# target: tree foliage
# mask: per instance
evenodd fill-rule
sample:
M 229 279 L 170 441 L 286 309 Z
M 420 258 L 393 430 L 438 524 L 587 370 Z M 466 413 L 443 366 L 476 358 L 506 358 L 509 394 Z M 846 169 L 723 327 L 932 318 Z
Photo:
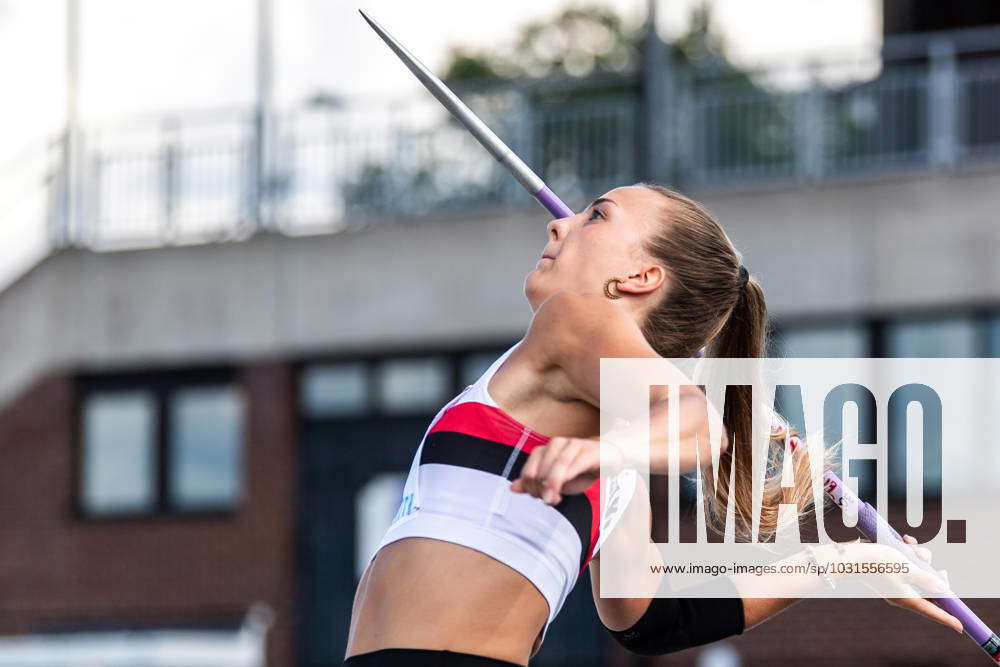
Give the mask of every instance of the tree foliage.
M 551 18 L 533 21 L 523 26 L 515 39 L 505 47 L 489 50 L 454 47 L 444 74 L 445 80 L 454 81 L 489 78 L 504 79 L 534 78 L 557 74 L 581 77 L 600 71 L 623 71 L 636 65 L 641 34 L 627 27 L 620 16 L 611 9 L 599 5 L 568 6 Z
M 523 25 L 513 41 L 487 49 L 452 46 L 442 77 L 449 82 L 526 79 L 557 75 L 584 77 L 597 73 L 635 70 L 641 62 L 646 45 L 643 26 L 631 27 L 615 12 L 601 4 L 568 6 L 549 18 L 537 20 Z M 674 62 L 726 74 L 738 74 L 740 70 L 730 64 L 724 56 L 724 39 L 712 29 L 711 5 L 706 1 L 693 6 L 687 31 L 669 45 Z

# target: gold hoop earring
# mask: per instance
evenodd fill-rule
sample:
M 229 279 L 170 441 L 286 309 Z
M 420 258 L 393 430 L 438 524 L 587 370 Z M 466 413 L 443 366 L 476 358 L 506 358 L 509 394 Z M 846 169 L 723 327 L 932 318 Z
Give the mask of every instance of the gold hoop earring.
M 622 298 L 620 294 L 611 291 L 610 287 L 612 283 L 620 283 L 625 281 L 619 277 L 612 277 L 605 281 L 604 286 L 604 295 L 608 298 L 613 300 Z

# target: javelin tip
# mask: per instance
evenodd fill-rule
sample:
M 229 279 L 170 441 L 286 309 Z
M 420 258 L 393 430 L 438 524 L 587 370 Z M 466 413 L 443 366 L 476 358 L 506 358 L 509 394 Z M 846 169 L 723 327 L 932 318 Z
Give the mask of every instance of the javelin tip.
M 481 143 L 545 208 L 558 217 L 565 217 L 572 214 L 562 201 L 545 187 L 545 183 L 484 124 L 439 78 L 387 32 L 383 27 L 363 10 L 358 8 L 359 13 L 369 25 L 420 82 L 436 99 L 468 129 L 475 139 Z
M 392 46 L 395 40 L 389 36 L 386 30 L 373 18 L 364 10 L 360 8 L 358 8 L 359 13 L 372 29 L 385 41 Z

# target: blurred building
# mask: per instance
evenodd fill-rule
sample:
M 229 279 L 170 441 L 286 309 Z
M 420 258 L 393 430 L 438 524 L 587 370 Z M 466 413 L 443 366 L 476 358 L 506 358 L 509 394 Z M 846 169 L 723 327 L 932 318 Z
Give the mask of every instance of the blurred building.
M 354 586 L 398 501 L 403 473 L 431 415 L 522 334 L 531 316 L 520 287 L 545 242 L 545 217 L 461 130 L 429 112 L 406 126 L 380 108 L 315 106 L 258 122 L 252 114 L 165 118 L 159 123 L 84 133 L 77 174 L 63 167 L 63 143 L 54 143 L 39 193 L 46 205 L 51 253 L 0 293 L 0 443 L 5 453 L 0 471 L 0 635 L 30 637 L 40 646 L 120 640 L 137 651 L 153 639 L 216 642 L 241 651 L 249 632 L 266 645 L 267 665 L 334 664 L 343 654 Z M 809 356 L 997 356 L 1000 349 L 1000 60 L 991 56 L 1000 28 L 925 16 L 922 3 L 886 3 L 886 55 L 908 65 L 856 64 L 853 69 L 721 75 L 650 58 L 645 72 L 559 84 L 592 94 L 560 103 L 527 84 L 467 93 L 492 124 L 576 206 L 609 188 L 643 179 L 665 180 L 705 202 L 725 225 L 767 291 L 776 330 L 774 353 Z M 645 661 L 618 651 L 598 624 L 585 582 L 580 582 L 533 665 L 750 664 L 970 665 L 981 657 L 968 641 L 957 646 L 950 631 L 876 601 L 808 601 L 724 646 Z M 987 619 L 1000 615 L 996 600 L 975 600 L 972 606 Z

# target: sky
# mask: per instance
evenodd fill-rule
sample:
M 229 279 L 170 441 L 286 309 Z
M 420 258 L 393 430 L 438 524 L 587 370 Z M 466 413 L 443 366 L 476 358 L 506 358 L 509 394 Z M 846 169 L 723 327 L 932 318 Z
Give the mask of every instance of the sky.
M 251 104 L 255 94 L 256 0 L 81 0 L 79 114 L 85 126 L 172 111 L 230 108 Z M 416 89 L 416 82 L 357 15 L 357 0 L 274 0 L 274 99 L 277 107 L 294 107 L 318 91 L 368 99 L 391 98 Z M 5 104 L 0 105 L 0 283 L 9 254 L 2 247 L 38 232 L 8 223 L 3 192 L 10 172 L 22 172 L 20 161 L 60 130 L 66 111 L 65 44 L 66 0 L 0 0 L 0 86 Z M 716 28 L 725 38 L 730 58 L 749 64 L 855 57 L 876 53 L 880 43 L 881 3 L 873 0 L 714 0 Z M 500 2 L 457 0 L 361 0 L 362 6 L 431 67 L 441 67 L 450 45 L 487 47 L 511 40 L 522 23 L 552 14 L 566 5 L 568 0 L 504 0 Z M 694 0 L 658 0 L 660 33 L 668 37 L 681 33 Z M 647 0 L 602 0 L 636 26 L 644 19 Z

